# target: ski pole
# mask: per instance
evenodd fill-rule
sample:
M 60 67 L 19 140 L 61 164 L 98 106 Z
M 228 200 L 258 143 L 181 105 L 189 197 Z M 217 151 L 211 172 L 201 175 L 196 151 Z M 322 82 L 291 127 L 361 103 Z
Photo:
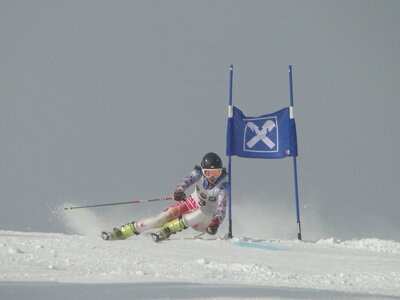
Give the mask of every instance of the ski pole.
M 97 207 L 108 206 L 116 205 L 129 204 L 141 203 L 157 201 L 174 200 L 174 198 L 172 197 L 168 197 L 166 198 L 158 198 L 146 200 L 129 201 L 125 202 L 112 203 L 104 204 L 89 205 L 85 206 L 67 207 L 63 208 L 66 210 L 78 209 L 87 208 Z

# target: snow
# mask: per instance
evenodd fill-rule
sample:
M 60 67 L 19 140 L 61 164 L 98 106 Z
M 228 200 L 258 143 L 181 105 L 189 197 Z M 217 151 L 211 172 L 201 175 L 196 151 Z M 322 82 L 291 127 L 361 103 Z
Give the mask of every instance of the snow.
M 97 235 L 4 231 L 0 231 L 0 299 L 193 299 L 400 299 L 400 243 L 394 241 L 371 239 L 340 241 L 332 239 L 319 240 L 315 242 L 304 242 L 296 240 L 267 240 L 239 237 L 229 240 L 222 237 L 203 236 L 197 239 L 184 238 L 196 234 L 190 229 L 184 233 L 175 235 L 168 241 L 155 244 L 147 233 L 122 241 L 104 241 Z

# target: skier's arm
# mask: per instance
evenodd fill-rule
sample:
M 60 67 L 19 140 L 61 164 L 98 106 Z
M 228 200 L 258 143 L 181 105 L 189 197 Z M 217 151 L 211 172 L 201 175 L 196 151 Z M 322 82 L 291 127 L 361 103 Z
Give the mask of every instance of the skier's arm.
M 224 182 L 221 186 L 219 191 L 218 198 L 217 206 L 213 221 L 215 220 L 218 225 L 222 223 L 225 217 L 225 215 L 227 204 L 227 195 L 229 187 L 229 183 L 228 182 Z
M 202 174 L 201 172 L 201 168 L 197 166 L 195 166 L 194 170 L 183 180 L 178 184 L 175 190 L 174 196 L 175 198 L 175 195 L 180 195 L 184 197 L 185 194 L 184 193 L 186 190 L 188 188 L 201 178 Z

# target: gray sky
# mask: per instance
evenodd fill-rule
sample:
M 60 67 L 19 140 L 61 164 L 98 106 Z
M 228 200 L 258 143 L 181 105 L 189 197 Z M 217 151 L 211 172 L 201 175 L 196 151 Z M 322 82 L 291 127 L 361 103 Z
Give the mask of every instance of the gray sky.
M 0 162 L 0 230 L 63 231 L 62 225 L 54 220 L 52 210 L 71 200 L 80 205 L 145 199 L 170 195 L 177 184 L 209 150 L 225 155 L 225 142 L 230 63 L 234 65 L 233 103 L 250 116 L 269 113 L 289 105 L 288 65 L 293 64 L 295 107 L 299 148 L 298 166 L 303 237 L 309 239 L 332 237 L 341 238 L 379 237 L 400 240 L 399 195 L 398 189 L 400 144 L 396 130 L 399 101 L 400 1 L 75 1 L 0 1 Z M 233 157 L 234 233 L 252 236 L 256 234 L 295 239 L 296 231 L 291 159 L 273 160 L 247 159 Z M 119 208 L 130 220 L 116 214 L 115 225 L 158 212 L 166 203 Z M 97 208 L 96 213 L 107 215 L 111 210 Z

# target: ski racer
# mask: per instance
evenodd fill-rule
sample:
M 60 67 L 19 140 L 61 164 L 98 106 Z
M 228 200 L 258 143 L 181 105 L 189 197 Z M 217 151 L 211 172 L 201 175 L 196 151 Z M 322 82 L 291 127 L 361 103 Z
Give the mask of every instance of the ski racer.
M 201 162 L 201 166 L 195 166 L 193 171 L 182 181 L 177 186 L 174 192 L 173 199 L 178 202 L 167 208 L 158 215 L 146 218 L 139 221 L 134 221 L 118 228 L 114 228 L 111 232 L 102 232 L 102 238 L 106 240 L 122 240 L 134 235 L 137 235 L 149 229 L 160 228 L 159 232 L 151 234 L 156 242 L 167 239 L 173 234 L 181 231 L 189 227 L 201 232 L 206 232 L 211 235 L 216 234 L 219 226 L 222 222 L 224 218 L 227 204 L 228 183 L 226 170 L 223 166 L 221 158 L 215 153 L 211 152 L 205 155 Z M 187 197 L 185 191 L 194 184 L 194 191 Z

